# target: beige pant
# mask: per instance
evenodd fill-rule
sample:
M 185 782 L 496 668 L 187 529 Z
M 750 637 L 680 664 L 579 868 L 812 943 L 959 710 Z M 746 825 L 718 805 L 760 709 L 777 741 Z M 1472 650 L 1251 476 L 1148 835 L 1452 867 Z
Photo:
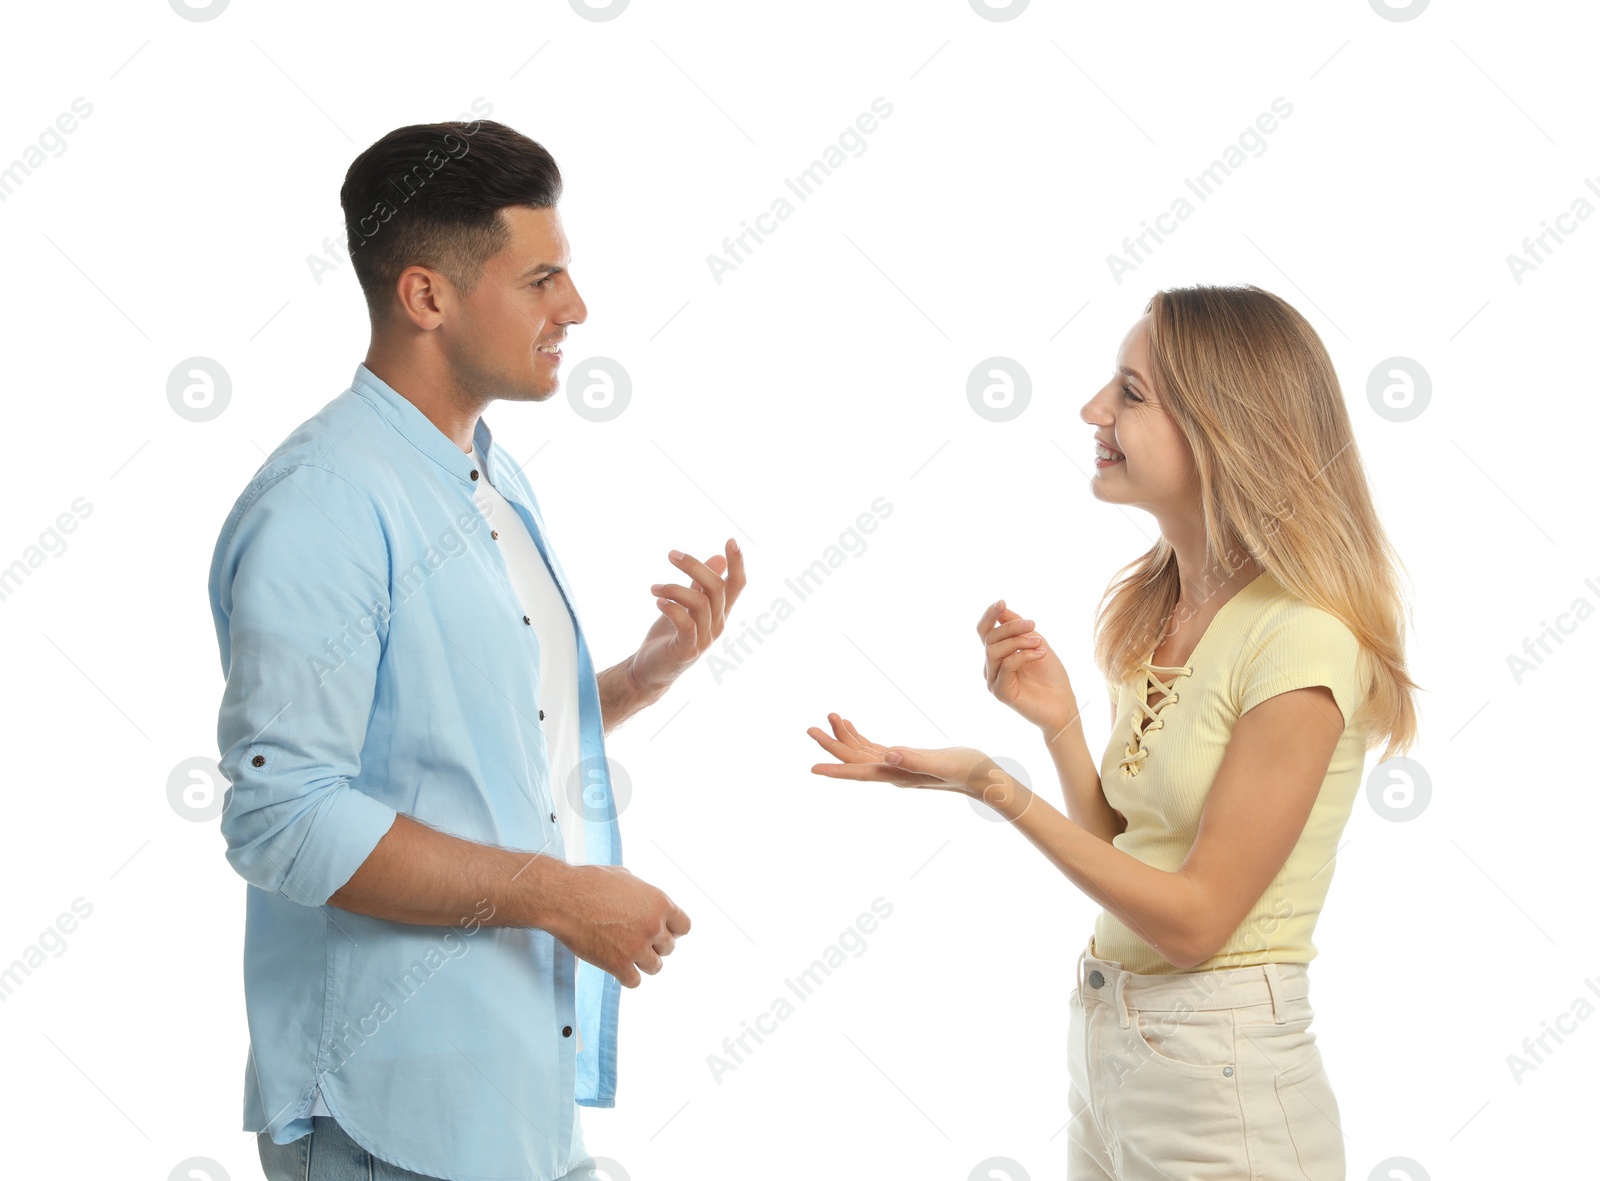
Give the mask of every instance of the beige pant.
M 1167 975 L 1136 974 L 1094 956 L 1092 937 L 1078 964 L 1078 986 L 1070 999 L 1068 1176 L 1073 1181 L 1332 1181 L 1346 1178 L 1339 1110 L 1312 1033 L 1306 964 L 1286 963 Z

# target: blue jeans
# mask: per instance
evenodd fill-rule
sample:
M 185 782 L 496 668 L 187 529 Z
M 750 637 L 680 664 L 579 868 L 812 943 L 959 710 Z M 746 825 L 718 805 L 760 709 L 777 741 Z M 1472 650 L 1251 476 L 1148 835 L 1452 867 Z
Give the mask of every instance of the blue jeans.
M 350 1138 L 333 1117 L 314 1115 L 312 1133 L 286 1144 L 275 1144 L 267 1132 L 257 1132 L 258 1151 L 266 1181 L 439 1181 L 434 1178 L 402 1168 L 374 1156 Z M 559 1181 L 595 1181 L 608 1175 L 597 1171 L 594 1158 L 587 1158 Z

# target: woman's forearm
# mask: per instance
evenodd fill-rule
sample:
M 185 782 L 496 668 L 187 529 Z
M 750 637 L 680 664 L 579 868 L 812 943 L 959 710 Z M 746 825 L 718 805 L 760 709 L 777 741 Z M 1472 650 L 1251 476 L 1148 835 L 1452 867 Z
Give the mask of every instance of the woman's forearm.
M 1041 729 L 1059 778 L 1068 817 L 1078 826 L 1107 844 L 1126 828 L 1125 819 L 1108 804 L 1103 792 L 1097 765 L 1090 756 L 1081 721 L 1081 712 L 1073 700 L 1070 711 L 1070 720 L 1062 724 L 1050 723 Z
M 983 794 L 986 802 L 1014 825 L 1071 881 L 1153 947 L 1159 956 L 1183 970 L 1205 958 L 1200 950 L 1208 937 L 1202 929 L 1204 915 L 1187 877 L 1156 868 L 1098 838 L 1010 776 L 1004 776 L 1005 788 L 991 787 Z

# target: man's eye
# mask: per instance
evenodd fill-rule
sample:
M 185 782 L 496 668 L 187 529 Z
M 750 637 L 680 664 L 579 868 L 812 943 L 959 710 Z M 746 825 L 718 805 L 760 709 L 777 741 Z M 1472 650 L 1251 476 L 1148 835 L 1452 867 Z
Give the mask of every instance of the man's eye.
M 532 287 L 542 287 L 550 281 L 551 276 L 546 276 L 546 277 L 533 283 Z

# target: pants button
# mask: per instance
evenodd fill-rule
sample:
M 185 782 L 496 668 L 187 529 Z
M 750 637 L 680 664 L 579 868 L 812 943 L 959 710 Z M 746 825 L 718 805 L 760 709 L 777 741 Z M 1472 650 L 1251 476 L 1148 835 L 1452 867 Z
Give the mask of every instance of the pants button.
M 1098 970 L 1092 970 L 1088 978 L 1090 985 L 1097 989 L 1103 986 L 1105 979 L 1102 973 Z
M 1226 1077 L 1232 1077 L 1233 1073 L 1233 1067 L 1229 1066 L 1223 1068 L 1223 1075 Z

